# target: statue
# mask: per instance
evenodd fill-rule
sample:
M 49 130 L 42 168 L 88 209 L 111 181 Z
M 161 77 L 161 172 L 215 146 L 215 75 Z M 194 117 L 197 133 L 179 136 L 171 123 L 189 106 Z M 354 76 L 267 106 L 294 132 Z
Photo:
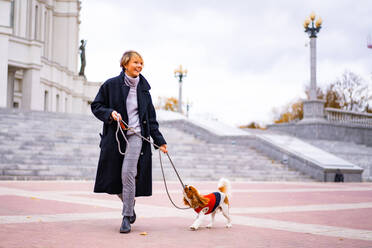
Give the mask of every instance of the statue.
M 84 76 L 85 78 L 85 72 L 84 74 L 86 64 L 85 47 L 87 43 L 87 40 L 81 40 L 81 44 L 79 48 L 80 52 L 81 64 L 80 73 L 79 71 L 79 76 Z

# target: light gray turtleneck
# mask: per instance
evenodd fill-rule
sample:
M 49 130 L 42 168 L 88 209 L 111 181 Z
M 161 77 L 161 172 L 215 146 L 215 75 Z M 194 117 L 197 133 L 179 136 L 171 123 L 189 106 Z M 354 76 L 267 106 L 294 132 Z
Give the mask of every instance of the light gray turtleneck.
M 125 73 L 124 81 L 126 85 L 130 87 L 130 88 L 126 102 L 126 106 L 128 115 L 128 125 L 129 127 L 134 129 L 136 132 L 140 132 L 140 127 L 138 110 L 137 91 L 137 86 L 139 82 L 140 78 L 139 76 L 135 78 L 129 76 Z M 127 134 L 133 134 L 133 132 L 129 131 L 128 130 Z

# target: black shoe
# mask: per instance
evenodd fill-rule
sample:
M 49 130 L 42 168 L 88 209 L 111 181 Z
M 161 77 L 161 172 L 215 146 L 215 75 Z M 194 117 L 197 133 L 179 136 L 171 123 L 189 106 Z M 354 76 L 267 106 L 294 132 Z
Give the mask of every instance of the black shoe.
M 133 216 L 130 216 L 129 218 L 130 224 L 133 224 L 136 220 L 136 214 L 133 208 Z
M 120 233 L 129 233 L 131 231 L 131 227 L 130 223 L 129 218 L 128 216 L 124 216 L 122 222 L 120 229 Z
M 136 214 L 133 206 L 133 215 L 129 217 L 130 223 L 131 224 L 133 224 L 136 220 Z M 135 205 L 135 200 L 134 202 L 134 207 Z

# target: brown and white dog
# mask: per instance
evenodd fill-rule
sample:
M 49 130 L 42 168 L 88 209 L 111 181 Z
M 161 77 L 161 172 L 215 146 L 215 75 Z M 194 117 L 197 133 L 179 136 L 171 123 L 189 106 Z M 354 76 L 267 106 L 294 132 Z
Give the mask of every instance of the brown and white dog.
M 218 192 L 214 192 L 210 194 L 206 195 L 200 195 L 199 191 L 195 187 L 186 185 L 184 191 L 184 203 L 194 209 L 198 214 L 196 219 L 190 227 L 191 230 L 197 230 L 201 224 L 202 220 L 205 215 L 211 214 L 211 222 L 207 226 L 207 228 L 212 228 L 214 221 L 215 215 L 219 209 L 227 220 L 226 228 L 230 228 L 232 226 L 231 221 L 229 214 L 229 210 L 230 206 L 229 201 L 231 189 L 231 185 L 229 180 L 224 178 L 220 178 L 218 185 Z

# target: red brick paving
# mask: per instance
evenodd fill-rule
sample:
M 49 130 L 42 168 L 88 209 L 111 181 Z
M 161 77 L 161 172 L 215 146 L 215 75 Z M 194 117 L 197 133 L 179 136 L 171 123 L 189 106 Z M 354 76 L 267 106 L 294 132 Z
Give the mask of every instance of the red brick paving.
M 4 181 L 0 182 L 0 187 L 10 187 L 14 189 L 25 189 L 31 191 L 84 191 L 91 192 L 93 191 L 93 187 L 94 185 L 92 181 Z
M 347 210 L 327 211 L 310 211 L 304 212 L 282 213 L 276 213 L 254 214 L 239 214 L 246 216 L 263 218 L 295 222 L 300 223 L 316 224 L 342 227 L 358 229 L 372 230 L 372 208 L 368 208 L 364 209 Z
M 202 228 L 197 231 L 189 231 L 188 227 L 193 222 L 191 218 L 173 216 L 159 218 L 151 217 L 151 213 L 138 213 L 138 218 L 130 234 L 119 234 L 118 230 L 120 225 L 121 219 L 120 209 L 53 200 L 37 199 L 13 194 L 5 188 L 15 189 L 31 193 L 41 193 L 51 191 L 55 194 L 62 197 L 67 196 L 83 198 L 88 201 L 98 199 L 109 202 L 119 201 L 117 197 L 104 194 L 92 194 L 93 182 L 58 181 L 28 182 L 10 182 L 2 181 L 0 185 L 0 248 L 7 247 L 65 248 L 74 247 L 133 247 L 137 248 L 146 247 L 261 247 L 286 248 L 290 247 L 301 248 L 336 248 L 340 247 L 357 248 L 372 248 L 372 235 L 370 240 L 364 240 L 360 238 L 343 238 L 342 233 L 337 237 L 330 236 L 326 233 L 319 235 L 303 232 L 299 230 L 295 232 L 257 227 L 250 225 L 234 224 L 234 220 L 240 216 L 258 217 L 262 219 L 288 221 L 292 223 L 314 224 L 365 230 L 372 233 L 372 208 L 325 211 L 310 211 L 275 213 L 233 214 L 233 225 L 232 229 L 226 229 L 223 222 L 218 221 L 213 229 Z M 372 203 L 372 191 L 351 191 L 351 189 L 360 188 L 372 189 L 372 183 L 353 184 L 311 183 L 247 183 L 237 182 L 232 185 L 234 190 L 250 190 L 246 192 L 233 192 L 232 207 L 247 209 L 265 207 L 323 205 L 338 203 L 342 204 L 363 203 Z M 102 213 L 118 211 L 118 217 L 113 219 L 86 219 L 78 221 L 64 220 L 60 221 L 8 224 L 1 221 L 8 216 L 34 216 L 46 214 L 57 216 L 62 213 Z M 136 203 L 149 206 L 162 206 L 178 213 L 171 205 L 164 191 L 164 187 L 161 182 L 155 182 L 154 187 L 155 194 L 151 197 L 138 198 Z M 216 182 L 197 182 L 192 184 L 197 186 L 202 193 L 206 193 L 217 188 Z M 341 189 L 345 191 L 307 192 L 306 189 Z M 178 204 L 182 204 L 182 194 L 173 191 L 172 195 Z M 172 183 L 168 186 L 173 190 L 180 190 L 179 183 Z M 302 188 L 305 192 L 273 192 L 279 190 L 296 190 Z M 272 190 L 272 192 L 254 192 L 254 190 Z M 141 232 L 147 232 L 147 235 L 140 235 Z
M 89 206 L 84 205 L 80 204 L 73 204 L 48 200 L 39 199 L 34 197 L 7 196 L 6 196 L 0 196 L 0 202 L 2 203 L 0 209 L 0 216 L 17 215 L 50 214 L 73 213 L 86 213 L 103 212 L 112 211 L 112 209 L 99 207 Z
M 224 228 L 221 224 L 217 224 L 216 228 L 210 230 L 204 228 L 196 232 L 186 230 L 191 221 L 179 218 L 173 218 L 165 220 L 161 218 L 138 219 L 138 221 L 133 227 L 133 231 L 129 234 L 118 234 L 118 227 L 120 224 L 120 220 L 110 220 L 90 221 L 47 223 L 11 224 L 3 225 L 0 237 L 0 247 L 33 247 L 37 248 L 50 247 L 56 248 L 77 247 L 88 247 L 93 248 L 108 247 L 112 248 L 131 247 L 135 248 L 150 247 L 251 247 L 258 248 L 263 247 L 282 248 L 280 247 L 309 248 L 339 248 L 343 247 L 352 248 L 368 248 L 372 247 L 372 242 L 322 236 L 318 235 L 294 233 L 235 225 L 230 229 Z M 146 236 L 140 235 L 141 232 L 148 232 Z
M 372 191 L 331 191 L 327 192 L 261 192 L 233 193 L 233 199 L 239 199 L 239 201 L 233 206 L 238 207 L 262 207 L 285 206 L 307 205 L 320 204 L 336 204 L 349 203 L 372 202 Z

